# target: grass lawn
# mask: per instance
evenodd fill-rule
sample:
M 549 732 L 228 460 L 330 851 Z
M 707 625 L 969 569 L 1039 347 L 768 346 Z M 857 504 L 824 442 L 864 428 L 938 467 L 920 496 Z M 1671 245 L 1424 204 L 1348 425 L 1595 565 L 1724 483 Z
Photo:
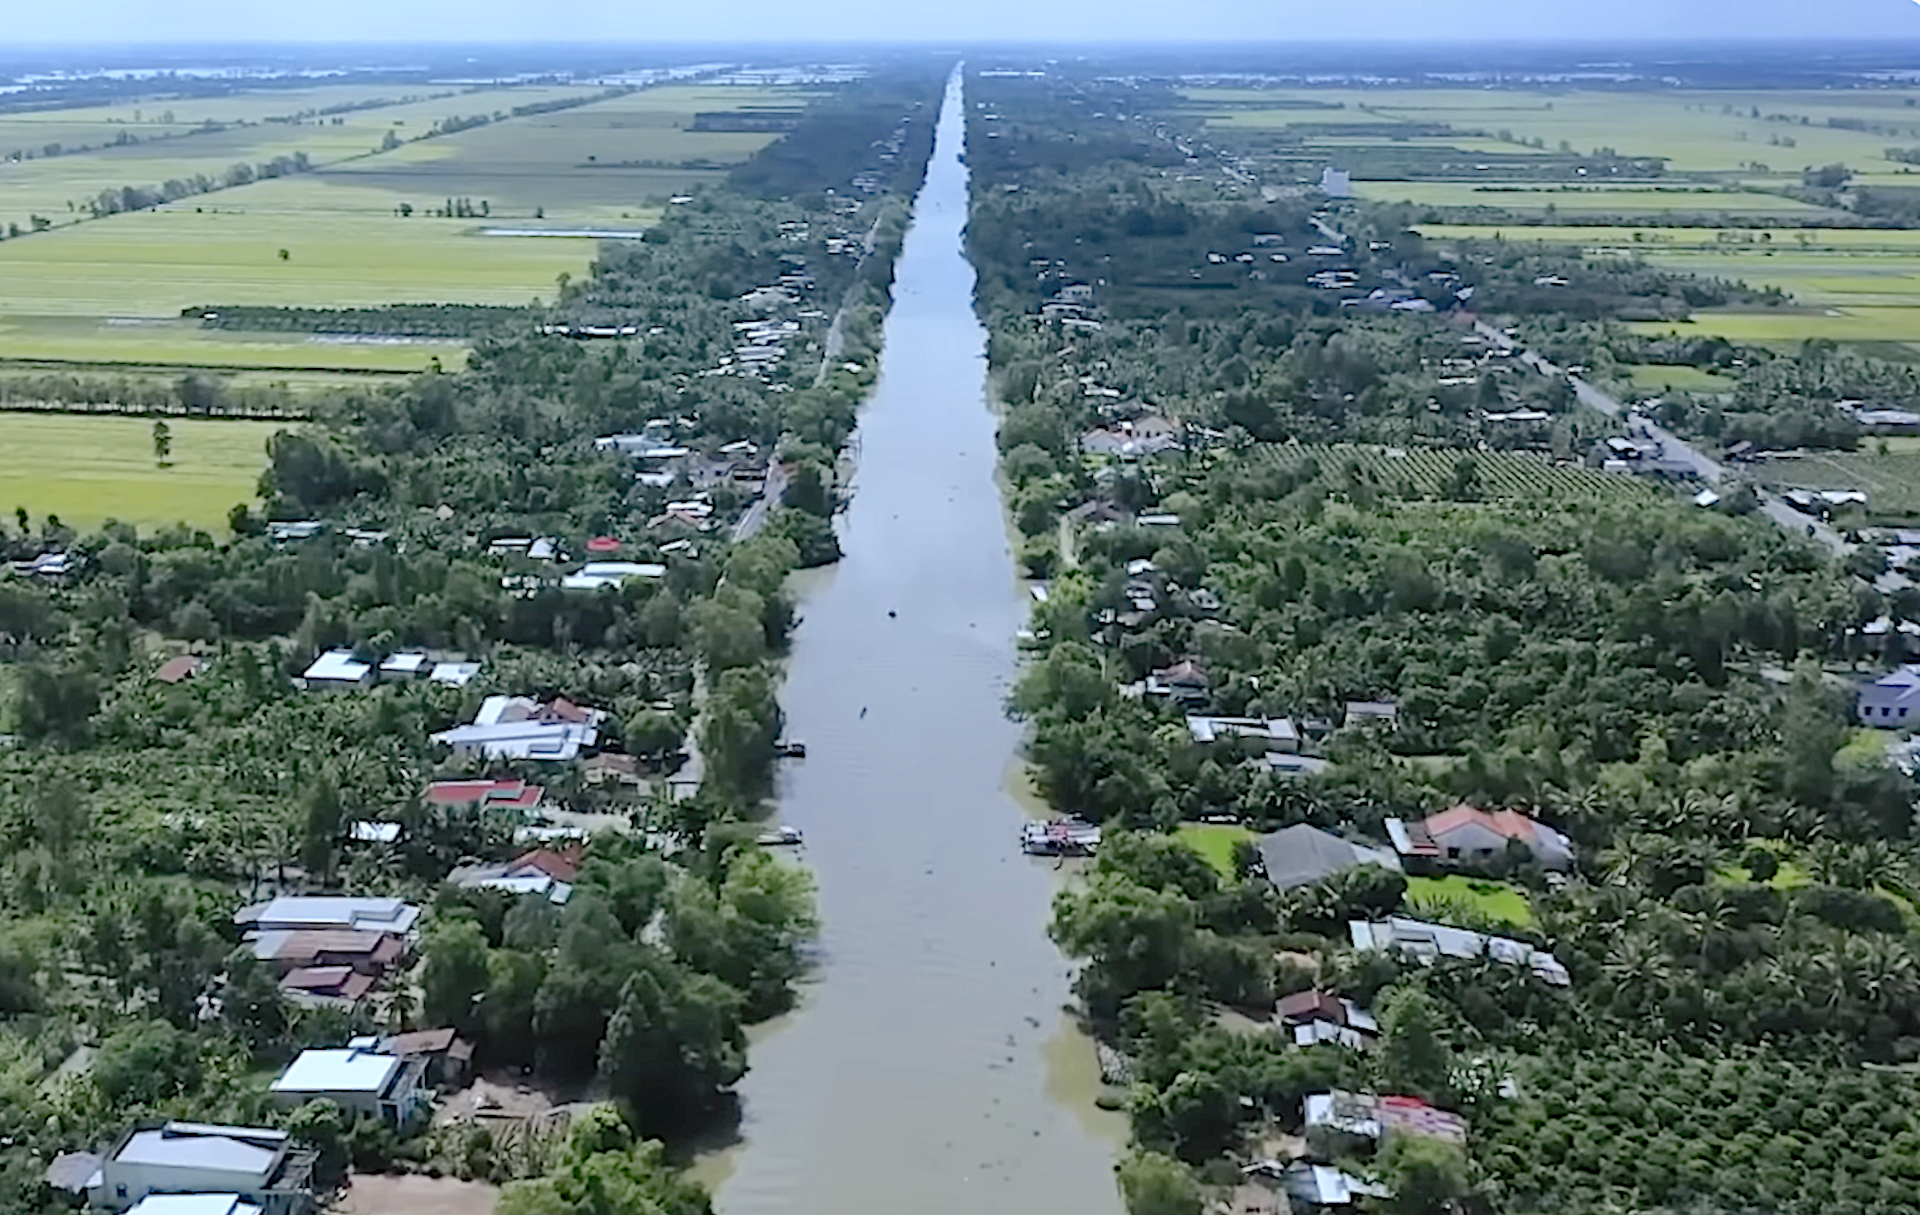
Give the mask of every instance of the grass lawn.
M 1240 842 L 1255 839 L 1255 833 L 1245 827 L 1221 824 L 1184 823 L 1177 828 L 1176 837 L 1203 856 L 1224 878 L 1231 879 L 1237 877 L 1234 861 L 1235 848 Z
M 167 419 L 172 438 L 171 467 L 154 465 L 151 419 L 68 415 L 0 414 L 0 496 L 6 512 L 23 505 L 37 521 L 52 513 L 70 526 L 91 527 L 111 517 L 149 529 L 180 522 L 222 532 L 229 509 L 238 502 L 255 503 L 258 476 L 265 463 L 265 441 L 282 426 L 274 423 Z
M 1631 370 L 1630 380 L 1635 388 L 1649 391 L 1680 390 L 1700 392 L 1730 392 L 1736 387 L 1737 382 L 1729 378 L 1689 366 L 1649 365 L 1636 365 Z
M 1471 906 L 1488 917 L 1519 926 L 1529 926 L 1535 921 L 1531 906 L 1525 892 L 1510 883 L 1456 875 L 1442 877 L 1408 876 L 1407 904 L 1414 909 L 1441 908 L 1452 905 Z

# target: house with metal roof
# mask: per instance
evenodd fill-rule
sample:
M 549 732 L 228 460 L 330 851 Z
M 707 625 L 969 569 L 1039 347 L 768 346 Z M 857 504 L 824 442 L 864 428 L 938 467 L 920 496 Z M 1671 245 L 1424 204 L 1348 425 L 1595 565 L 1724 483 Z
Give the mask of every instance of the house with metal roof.
M 1352 842 L 1308 824 L 1297 824 L 1260 837 L 1256 842 L 1265 875 L 1277 890 L 1285 890 L 1318 882 L 1345 870 L 1364 865 L 1375 865 L 1396 871 L 1401 869 L 1399 858 L 1390 850 Z
M 420 908 L 397 898 L 319 895 L 315 896 L 282 896 L 267 902 L 243 908 L 234 914 L 233 921 L 246 933 L 332 929 L 405 934 L 412 933 L 420 914 Z
M 1429 964 L 1443 957 L 1470 959 L 1485 956 L 1509 965 L 1525 966 L 1543 981 L 1558 986 L 1570 986 L 1570 973 L 1552 953 L 1536 949 L 1524 942 L 1397 916 L 1379 922 L 1349 921 L 1351 943 L 1356 951 L 1388 951 Z
M 1299 749 L 1299 734 L 1293 722 L 1286 718 L 1225 717 L 1190 715 L 1186 719 L 1192 742 L 1201 745 L 1209 745 L 1224 741 L 1244 740 L 1258 744 L 1266 751 L 1292 752 Z
M 299 681 L 304 690 L 332 691 L 364 689 L 372 684 L 375 668 L 369 663 L 359 660 L 351 649 L 334 649 L 321 654 L 303 673 Z
M 226 1195 L 258 1210 L 259 1215 L 305 1215 L 314 1205 L 311 1181 L 315 1155 L 293 1147 L 285 1131 L 172 1121 L 136 1125 L 126 1130 L 105 1155 L 88 1189 L 90 1203 L 117 1212 L 129 1211 L 151 1195 Z M 162 1215 L 190 1215 L 184 1211 L 162 1211 Z M 230 1205 L 228 1215 L 246 1215 Z
M 1862 724 L 1883 729 L 1903 729 L 1920 719 L 1920 668 L 1920 664 L 1905 664 L 1887 675 L 1859 687 L 1855 713 Z
M 373 1050 L 349 1047 L 345 1048 L 304 1050 L 269 1087 L 270 1098 L 278 1105 L 291 1108 L 316 1100 L 331 1100 L 349 1115 L 379 1118 L 396 1127 L 406 1127 L 425 1110 L 429 1097 L 423 1085 L 425 1067 L 421 1061 Z

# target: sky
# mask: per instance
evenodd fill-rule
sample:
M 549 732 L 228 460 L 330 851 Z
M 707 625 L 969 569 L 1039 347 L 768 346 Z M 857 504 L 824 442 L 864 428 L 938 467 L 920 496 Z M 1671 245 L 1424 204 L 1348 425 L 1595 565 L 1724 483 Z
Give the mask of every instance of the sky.
M 1183 41 L 1331 39 L 1458 40 L 1597 40 L 1753 37 L 1779 38 L 1920 39 L 1920 0 L 1441 0 L 1059 0 L 719 0 L 630 0 L 625 4 L 552 6 L 513 0 L 339 0 L 274 3 L 246 0 L 93 0 L 85 4 L 43 2 L 10 5 L 5 38 L 14 43 L 279 42 L 580 42 L 776 41 Z

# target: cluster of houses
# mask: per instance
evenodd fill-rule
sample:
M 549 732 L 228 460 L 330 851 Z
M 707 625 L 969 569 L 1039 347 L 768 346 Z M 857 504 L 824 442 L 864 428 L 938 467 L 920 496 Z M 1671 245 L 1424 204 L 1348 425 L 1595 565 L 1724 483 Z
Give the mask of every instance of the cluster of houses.
M 377 684 L 424 682 L 452 687 L 465 687 L 481 670 L 481 663 L 455 658 L 437 658 L 425 650 L 397 651 L 376 662 L 362 657 L 352 648 L 336 648 L 321 653 L 295 680 L 296 686 L 304 690 L 320 692 L 338 692 L 364 690 Z
M 308 1215 L 317 1209 L 315 1178 L 317 1155 L 278 1129 L 152 1120 L 133 1123 L 100 1152 L 69 1152 L 56 1157 L 44 1175 L 49 1187 L 97 1208 L 134 1215 Z M 449 1027 L 391 1035 L 355 1037 L 342 1047 L 304 1050 L 270 1083 L 267 1096 L 274 1106 L 287 1111 L 317 1100 L 331 1101 L 351 1118 L 376 1119 L 403 1131 L 416 1123 L 430 1108 L 432 1088 L 463 1083 L 471 1066 L 472 1046 Z
M 695 530 L 706 530 L 712 505 L 705 492 L 728 482 L 758 491 L 768 478 L 768 463 L 757 444 L 747 439 L 734 440 L 705 453 L 675 440 L 676 424 L 670 419 L 650 418 L 639 432 L 606 435 L 593 440 L 597 450 L 622 456 L 636 463 L 636 482 L 661 489 L 670 487 L 683 480 L 697 492 L 686 502 L 670 503 L 652 526 L 659 527 L 676 522 Z M 705 511 L 696 505 L 705 502 Z
M 409 959 L 418 940 L 419 907 L 396 898 L 328 896 L 283 896 L 241 909 L 232 917 L 252 955 L 272 968 L 283 994 L 295 1004 L 351 1010 L 362 1006 Z
M 1470 1125 L 1464 1117 L 1414 1096 L 1332 1090 L 1307 1095 L 1302 1102 L 1303 1143 L 1292 1160 L 1261 1159 L 1242 1167 L 1243 1182 L 1233 1195 L 1233 1211 L 1256 1215 L 1282 1215 L 1291 1208 L 1339 1210 L 1353 1207 L 1359 1199 L 1385 1199 L 1393 1196 L 1384 1186 L 1339 1168 L 1333 1161 L 1383 1145 L 1398 1136 L 1418 1136 L 1464 1146 Z

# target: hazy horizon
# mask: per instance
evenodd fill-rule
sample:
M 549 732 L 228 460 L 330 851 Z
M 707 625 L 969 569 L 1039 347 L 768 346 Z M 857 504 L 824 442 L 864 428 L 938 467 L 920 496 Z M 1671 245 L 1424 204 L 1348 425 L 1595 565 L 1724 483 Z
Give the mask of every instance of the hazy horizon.
M 1695 40 L 1816 39 L 1821 41 L 1920 38 L 1920 4 L 1913 0 L 1843 0 L 1813 7 L 1802 0 L 1692 0 L 1619 0 L 1609 5 L 1575 9 L 1522 0 L 1482 0 L 1468 10 L 1406 0 L 1375 0 L 1343 5 L 1275 5 L 1269 0 L 1193 0 L 1170 13 L 1165 7 L 1105 0 L 986 0 L 931 12 L 876 0 L 832 0 L 806 5 L 777 0 L 739 0 L 723 7 L 668 6 L 624 13 L 596 12 L 586 21 L 520 5 L 421 0 L 400 7 L 380 0 L 337 0 L 327 7 L 240 5 L 231 0 L 180 0 L 162 7 L 142 0 L 103 0 L 91 6 L 35 6 L 15 13 L 7 31 L 13 48 L 288 44 L 576 44 L 741 42 L 810 44 L 1019 42 L 1180 43 L 1306 41 L 1448 42 L 1535 41 L 1610 43 Z

